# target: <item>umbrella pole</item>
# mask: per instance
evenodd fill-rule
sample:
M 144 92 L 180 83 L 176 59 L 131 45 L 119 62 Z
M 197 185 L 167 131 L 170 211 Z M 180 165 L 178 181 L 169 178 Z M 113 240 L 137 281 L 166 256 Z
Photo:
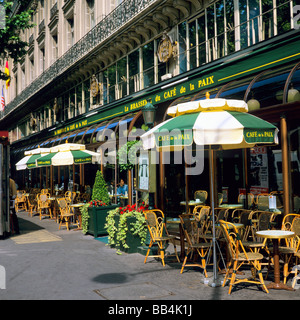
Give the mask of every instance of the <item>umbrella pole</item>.
M 218 278 L 217 266 L 216 245 L 216 237 L 215 222 L 214 201 L 215 197 L 214 192 L 214 150 L 209 145 L 209 162 L 210 180 L 210 184 L 211 204 L 212 217 L 213 227 L 213 237 L 212 241 L 213 251 L 213 276 L 212 280 L 210 280 L 208 284 L 212 287 L 214 287 L 221 286 L 221 282 Z

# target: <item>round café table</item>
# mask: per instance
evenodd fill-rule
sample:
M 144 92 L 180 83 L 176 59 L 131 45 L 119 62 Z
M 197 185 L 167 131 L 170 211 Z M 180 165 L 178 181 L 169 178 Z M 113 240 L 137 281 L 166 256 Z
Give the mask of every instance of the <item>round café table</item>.
M 279 257 L 279 249 L 278 245 L 279 239 L 284 239 L 294 237 L 295 233 L 291 231 L 277 230 L 264 230 L 260 231 L 255 232 L 259 237 L 272 239 L 273 243 L 273 247 L 274 267 L 274 282 L 271 283 L 265 286 L 269 289 L 280 289 L 294 291 L 292 287 L 287 285 L 280 282 L 280 278 Z
M 199 205 L 203 205 L 203 202 L 201 201 L 190 200 L 188 203 L 188 209 L 189 207 L 188 213 L 191 213 L 191 207 L 194 207 Z M 180 205 L 185 206 L 186 206 L 186 201 L 182 201 L 181 200 Z
M 85 204 L 83 203 L 78 203 L 76 204 L 71 204 L 70 207 L 72 207 L 76 209 L 77 207 L 77 212 L 75 214 L 77 215 L 78 219 L 78 223 L 79 223 L 77 228 L 72 230 L 78 231 L 76 230 L 82 230 L 82 222 L 81 211 L 80 213 L 79 208 L 83 206 Z
M 230 209 L 234 209 L 243 208 L 243 204 L 222 204 L 217 207 L 221 208 Z
M 181 223 L 180 218 L 167 218 L 166 220 L 166 224 L 177 224 L 179 228 L 180 240 L 180 245 L 181 249 L 180 258 L 182 260 L 184 260 L 185 256 L 185 251 L 184 236 L 184 232 Z

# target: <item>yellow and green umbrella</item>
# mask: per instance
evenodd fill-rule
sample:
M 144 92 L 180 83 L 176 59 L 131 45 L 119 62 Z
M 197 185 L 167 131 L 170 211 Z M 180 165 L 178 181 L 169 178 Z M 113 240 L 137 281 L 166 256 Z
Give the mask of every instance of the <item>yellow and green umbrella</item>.
M 100 154 L 95 152 L 90 151 L 85 149 L 85 145 L 77 144 L 72 144 L 66 143 L 61 145 L 50 148 L 50 153 L 44 156 L 37 159 L 36 161 L 37 167 L 50 166 L 50 165 L 57 166 L 63 166 L 76 164 L 95 163 L 100 163 Z
M 167 113 L 172 118 L 165 121 L 143 134 L 141 138 L 144 150 L 157 148 L 160 151 L 169 151 L 183 148 L 192 144 L 209 147 L 210 182 L 211 198 L 211 206 L 213 226 L 213 239 L 212 243 L 213 249 L 213 279 L 210 286 L 216 286 L 221 284 L 217 280 L 216 253 L 216 238 L 214 208 L 214 190 L 215 182 L 213 176 L 213 148 L 224 149 L 250 148 L 258 144 L 278 144 L 278 130 L 274 125 L 248 113 L 248 107 L 246 102 L 240 100 L 210 99 L 208 95 L 206 100 L 188 102 L 176 105 L 168 108 Z
M 189 146 L 193 144 L 200 145 L 218 146 L 223 149 L 250 148 L 257 144 L 269 144 L 278 143 L 278 130 L 274 125 L 251 114 L 247 113 L 247 105 L 244 101 L 236 100 L 214 99 L 205 99 L 207 100 L 188 102 L 171 107 L 166 111 L 172 118 L 158 125 L 146 133 L 141 137 L 143 141 L 143 145 L 145 149 L 150 149 L 156 147 L 159 149 L 167 148 L 166 149 Z
M 50 148 L 38 148 L 36 149 L 25 151 L 25 157 L 24 157 L 19 161 L 16 164 L 16 169 L 18 170 L 22 170 L 36 168 L 36 160 L 43 156 L 48 154 L 50 152 Z

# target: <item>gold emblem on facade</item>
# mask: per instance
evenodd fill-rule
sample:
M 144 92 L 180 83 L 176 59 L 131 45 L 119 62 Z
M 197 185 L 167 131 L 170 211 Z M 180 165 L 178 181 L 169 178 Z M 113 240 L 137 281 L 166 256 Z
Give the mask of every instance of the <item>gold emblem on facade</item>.
M 173 51 L 173 46 L 170 37 L 165 33 L 164 33 L 160 42 L 158 46 L 157 55 L 160 63 L 161 62 L 165 63 L 172 57 Z
M 92 97 L 96 97 L 98 95 L 99 89 L 98 81 L 95 75 L 93 75 L 91 81 L 90 91 L 92 96 Z

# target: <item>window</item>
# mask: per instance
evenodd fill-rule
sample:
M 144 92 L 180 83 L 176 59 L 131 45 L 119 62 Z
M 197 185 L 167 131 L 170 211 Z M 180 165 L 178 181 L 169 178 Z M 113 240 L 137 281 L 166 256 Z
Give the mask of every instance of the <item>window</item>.
M 178 54 L 179 64 L 179 73 L 181 73 L 230 54 L 234 52 L 248 47 L 279 34 L 289 31 L 291 28 L 293 1 L 283 0 L 219 0 L 207 7 L 195 20 L 181 23 L 178 27 L 178 36 L 179 50 Z
M 95 1 L 93 0 L 86 0 L 86 32 L 87 32 L 95 26 Z
M 34 60 L 33 57 L 30 61 L 29 59 L 29 78 L 30 84 L 34 79 Z
M 18 94 L 18 76 L 16 72 L 14 76 L 15 78 L 15 96 L 14 96 L 15 98 Z
M 45 12 L 44 9 L 44 0 L 40 0 L 40 11 L 39 9 L 40 18 L 39 20 L 41 21 L 45 18 L 44 13 Z
M 197 67 L 197 56 L 196 52 L 197 48 L 196 38 L 197 34 L 196 20 L 192 21 L 194 22 L 189 23 L 189 30 L 188 28 L 189 34 L 189 69 L 192 69 Z
M 63 120 L 65 120 L 69 119 L 69 94 L 67 93 L 66 92 L 63 96 Z
M 69 119 L 73 118 L 73 117 L 77 116 L 76 99 L 75 92 L 75 88 L 74 88 L 70 90 L 69 95 L 69 100 L 70 102 L 69 107 L 69 111 L 68 115 Z
M 25 74 L 25 68 L 24 65 L 21 69 L 21 91 L 25 89 L 26 85 Z
M 127 85 L 128 81 L 127 72 L 127 57 L 125 57 L 117 61 L 117 76 L 118 94 L 118 98 L 121 98 L 127 95 Z
M 82 84 L 78 84 L 80 85 L 76 86 L 76 103 L 78 111 L 78 114 L 81 114 L 85 111 L 83 111 L 82 94 Z
M 84 105 L 83 107 L 86 113 L 87 112 L 88 112 L 90 108 L 90 80 L 88 80 L 90 79 L 86 80 L 83 84 L 84 101 Z
M 72 46 L 74 45 L 74 21 L 73 17 L 69 19 L 67 19 L 67 49 L 68 49 Z
M 139 74 L 140 70 L 139 65 L 139 50 L 137 50 L 128 55 L 128 60 L 129 80 L 129 94 L 131 94 L 139 90 L 140 89 L 139 80 Z
M 185 22 L 178 26 L 178 30 L 179 46 L 179 73 L 183 73 L 183 72 L 187 71 L 187 61 L 186 52 L 187 48 L 186 43 L 186 27 L 187 23 Z
M 40 73 L 44 72 L 45 70 L 45 48 L 43 47 L 44 48 L 40 48 Z
M 56 34 L 52 36 L 52 58 L 51 60 L 53 64 L 58 58 L 58 39 L 57 34 Z
M 143 88 L 145 88 L 150 86 L 154 84 L 154 43 L 153 41 L 143 46 L 142 50 L 143 60 Z
M 278 0 L 276 1 L 277 7 L 277 34 L 281 34 L 291 29 L 291 6 L 293 5 L 292 2 L 291 2 L 284 0 Z
M 110 66 L 107 71 L 108 80 L 107 84 L 108 92 L 108 101 L 109 103 L 116 100 L 116 64 Z

